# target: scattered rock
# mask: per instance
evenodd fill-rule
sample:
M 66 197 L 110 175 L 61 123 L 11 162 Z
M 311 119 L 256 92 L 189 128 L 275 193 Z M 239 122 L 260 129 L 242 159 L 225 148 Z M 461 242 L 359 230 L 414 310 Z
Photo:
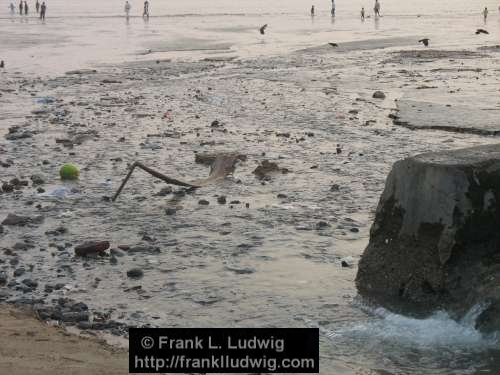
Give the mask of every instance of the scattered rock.
M 226 196 L 222 196 L 224 195 L 220 196 L 217 198 L 217 202 L 220 204 L 226 204 L 227 200 L 226 201 Z
M 139 268 L 134 268 L 127 271 L 127 276 L 130 278 L 142 278 L 144 274 L 142 270 Z
M 171 186 L 167 186 L 163 188 L 157 193 L 153 196 L 164 197 L 172 193 L 173 190 Z
M 209 201 L 203 199 L 199 201 L 198 204 L 201 205 L 205 205 L 205 206 L 209 205 Z
M 99 254 L 103 254 L 110 246 L 110 245 L 109 241 L 89 241 L 75 247 L 75 255 L 78 256 L 85 256 Z
M 324 229 L 330 227 L 330 224 L 325 221 L 321 221 L 316 224 L 316 229 L 321 230 L 319 229 Z
M 7 217 L 3 220 L 1 224 L 3 225 L 10 226 L 23 226 L 29 224 L 36 223 L 40 223 L 43 221 L 43 217 L 40 216 L 32 218 L 23 216 L 19 216 L 14 214 L 9 213 Z
M 177 210 L 178 209 L 174 208 L 168 207 L 170 208 L 166 208 L 165 213 L 166 215 L 171 216 L 175 214 L 176 214 Z
M 278 163 L 271 162 L 267 160 L 263 160 L 262 162 L 253 172 L 257 177 L 258 178 L 262 180 L 262 179 L 267 178 L 269 174 L 276 173 L 281 173 L 285 174 L 289 172 L 289 170 L 285 168 L 281 168 L 276 164 Z
M 0 271 L 0 285 L 5 285 L 7 283 L 8 279 L 7 275 L 5 271 Z
M 386 97 L 385 93 L 381 91 L 377 91 L 373 94 L 373 98 L 380 99 L 385 99 Z

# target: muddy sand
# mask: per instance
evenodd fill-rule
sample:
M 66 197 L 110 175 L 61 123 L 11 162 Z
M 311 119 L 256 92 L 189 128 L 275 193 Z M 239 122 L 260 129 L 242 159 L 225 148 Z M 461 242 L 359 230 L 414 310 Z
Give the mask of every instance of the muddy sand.
M 35 318 L 32 312 L 5 305 L 0 305 L 0 365 L 0 373 L 4 374 L 21 375 L 37 374 L 42 375 L 63 375 L 72 374 L 76 375 L 101 374 L 119 375 L 128 374 L 128 355 L 125 351 L 116 349 L 95 339 L 78 337 L 68 333 L 64 329 L 49 326 Z

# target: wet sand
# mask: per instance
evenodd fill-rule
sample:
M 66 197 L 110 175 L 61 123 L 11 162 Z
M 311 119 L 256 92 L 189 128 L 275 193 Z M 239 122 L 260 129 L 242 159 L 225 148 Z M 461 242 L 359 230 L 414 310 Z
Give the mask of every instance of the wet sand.
M 62 375 L 73 374 L 77 375 L 100 374 L 121 375 L 128 374 L 128 356 L 126 352 L 109 346 L 95 339 L 79 337 L 69 334 L 63 329 L 49 326 L 35 318 L 31 312 L 4 305 L 0 305 L 0 361 L 0 374 L 29 375 L 33 374 L 46 375 Z

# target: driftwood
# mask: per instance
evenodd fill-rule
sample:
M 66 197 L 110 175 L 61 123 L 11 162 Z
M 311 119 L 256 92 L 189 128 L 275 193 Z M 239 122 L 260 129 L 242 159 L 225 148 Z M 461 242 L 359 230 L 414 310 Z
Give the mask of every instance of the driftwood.
M 131 165 L 130 170 L 112 199 L 114 202 L 118 197 L 131 176 L 136 167 L 137 167 L 147 172 L 153 176 L 169 184 L 196 189 L 209 185 L 224 179 L 227 176 L 233 173 L 238 160 L 246 160 L 246 156 L 234 153 L 225 153 L 221 154 L 196 154 L 196 162 L 204 164 L 210 164 L 211 168 L 209 176 L 204 179 L 195 180 L 190 182 L 183 181 L 169 177 L 139 162 L 135 162 Z

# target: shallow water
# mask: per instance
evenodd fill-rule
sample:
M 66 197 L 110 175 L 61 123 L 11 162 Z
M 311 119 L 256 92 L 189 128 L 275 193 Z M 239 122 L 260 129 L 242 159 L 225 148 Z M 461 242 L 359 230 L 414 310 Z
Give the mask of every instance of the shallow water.
M 337 2 L 337 17 L 330 18 L 330 1 L 316 3 L 316 18 L 309 15 L 310 2 L 299 0 L 269 2 L 262 0 L 231 1 L 227 0 L 207 1 L 190 0 L 179 2 L 168 1 L 151 2 L 151 16 L 146 23 L 142 18 L 142 2 L 134 1 L 130 19 L 126 20 L 123 14 L 123 1 L 71 1 L 53 0 L 48 2 L 47 21 L 42 23 L 35 17 L 33 5 L 30 16 L 9 15 L 6 1 L 0 12 L 0 54 L 10 67 L 21 71 L 44 74 L 81 68 L 86 65 L 106 62 L 139 61 L 153 58 L 196 59 L 215 56 L 248 57 L 276 55 L 329 42 L 340 42 L 408 36 L 412 38 L 410 45 L 417 45 L 417 40 L 424 37 L 431 38 L 431 46 L 450 47 L 478 45 L 495 41 L 500 33 L 500 20 L 497 1 L 487 0 L 479 4 L 468 1 L 435 1 L 427 0 L 416 2 L 392 0 L 382 1 L 382 18 L 371 17 L 372 4 L 359 1 Z M 490 30 L 490 35 L 477 37 L 474 32 L 479 26 Z M 358 13 L 363 5 L 370 16 L 362 23 Z M 490 15 L 486 25 L 481 15 L 484 5 L 489 7 Z M 267 35 L 261 36 L 257 31 L 262 24 L 269 24 Z
M 497 142 L 498 138 L 427 130 L 413 131 L 393 125 L 388 117 L 400 97 L 451 104 L 464 103 L 487 109 L 500 108 L 498 57 L 444 58 L 426 63 L 405 57 L 399 61 L 392 52 L 415 47 L 414 38 L 446 21 L 454 29 L 436 28 L 438 46 L 456 48 L 460 41 L 469 50 L 499 42 L 498 17 L 491 5 L 490 35 L 478 38 L 471 32 L 483 22 L 470 3 L 427 2 L 430 10 L 418 9 L 387 1 L 382 4 L 386 17 L 361 23 L 355 18 L 358 5 L 349 2 L 351 19 L 342 19 L 338 1 L 338 16 L 332 25 L 326 6 L 312 22 L 307 13 L 308 3 L 290 1 L 283 12 L 279 1 L 263 16 L 260 2 L 249 2 L 239 15 L 234 2 L 164 3 L 164 17 L 151 17 L 147 25 L 139 18 L 131 18 L 128 26 L 110 2 L 97 9 L 93 2 L 77 3 L 71 12 L 51 0 L 45 25 L 33 19 L 21 24 L 18 16 L 1 18 L 0 53 L 7 56 L 8 71 L 1 74 L 0 160 L 14 159 L 14 166 L 0 169 L 0 180 L 40 174 L 46 179 L 44 195 L 29 187 L 13 195 L 0 194 L 0 219 L 11 213 L 46 216 L 43 225 L 28 228 L 8 228 L 1 239 L 3 248 L 11 248 L 17 241 L 33 241 L 35 248 L 16 254 L 21 264 L 35 266 L 28 274 L 42 284 L 34 295 L 49 300 L 64 296 L 85 302 L 95 311 L 110 310 L 114 319 L 133 325 L 181 326 L 321 326 L 321 374 L 462 374 L 499 373 L 500 357 L 497 338 L 482 335 L 473 329 L 474 310 L 469 321 L 455 322 L 441 311 L 423 321 L 365 307 L 356 300 L 354 281 L 357 261 L 367 243 L 371 219 L 392 162 L 417 153 Z M 111 196 L 124 176 L 127 164 L 138 159 L 170 175 L 190 179 L 208 175 L 207 168 L 194 164 L 194 152 L 236 151 L 248 156 L 228 182 L 181 196 L 153 197 L 165 185 L 137 170 L 116 204 L 102 201 L 102 196 Z M 161 252 L 118 253 L 115 265 L 108 258 L 84 261 L 73 258 L 73 245 L 88 239 L 109 239 L 113 246 L 142 243 Z M 292 171 L 262 185 L 252 173 L 258 162 L 267 158 Z M 54 139 L 93 129 L 100 135 L 70 149 L 55 143 Z M 67 161 L 79 165 L 83 176 L 77 183 L 63 183 L 57 178 L 59 166 Z M 32 139 L 8 142 L 4 136 L 13 124 L 38 132 Z M 79 76 L 57 76 L 68 69 L 96 66 L 99 73 Z M 275 19 L 265 39 L 257 35 L 254 26 Z M 333 38 L 347 41 L 339 54 L 324 44 Z M 139 266 L 145 274 L 141 280 L 127 279 L 125 272 Z M 45 295 L 43 284 L 64 282 L 64 289 Z M 381 103 L 370 98 L 374 90 L 383 89 L 389 97 Z M 202 61 L 206 57 L 237 56 L 233 62 Z M 222 194 L 241 203 L 217 205 L 216 196 Z M 61 225 L 69 230 L 63 237 L 44 234 Z M 216 118 L 224 125 L 226 133 L 209 127 Z M 48 95 L 60 101 L 44 105 L 38 100 Z M 48 115 L 34 116 L 30 111 L 47 108 Z M 180 208 L 174 216 L 165 215 L 166 207 Z M 211 16 L 167 16 L 211 12 Z M 204 49 L 207 45 L 217 49 L 191 52 L 178 49 Z M 354 264 L 351 268 L 340 267 L 343 258 Z M 197 205 L 200 198 L 211 201 L 208 207 Z M 34 79 L 32 73 L 38 71 L 49 78 Z M 423 84 L 436 85 L 435 89 L 417 90 Z M 162 118 L 170 108 L 174 121 Z M 329 222 L 328 227 L 317 229 L 319 221 Z M 173 58 L 174 62 L 154 61 L 161 58 Z M 15 290 L 12 300 L 24 295 Z M 109 78 L 121 83 L 103 84 Z M 153 4 L 153 16 L 161 11 Z M 13 267 L 2 264 L 8 271 L 11 276 Z M 139 55 L 151 47 L 152 54 Z M 419 11 L 428 16 L 416 19 Z M 289 132 L 289 138 L 276 135 Z

